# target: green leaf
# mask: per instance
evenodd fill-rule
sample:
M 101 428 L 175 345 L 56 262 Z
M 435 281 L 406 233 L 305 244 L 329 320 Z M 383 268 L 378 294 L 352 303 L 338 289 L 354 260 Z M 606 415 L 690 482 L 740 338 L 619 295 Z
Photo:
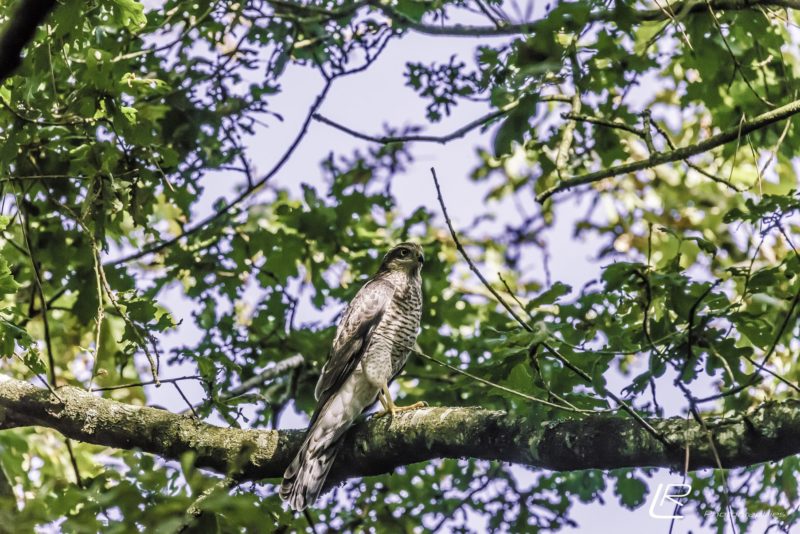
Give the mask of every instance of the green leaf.
M 8 264 L 5 258 L 0 257 L 0 295 L 16 293 L 20 286 L 14 279 Z
M 633 472 L 629 471 L 618 476 L 615 487 L 615 493 L 620 499 L 620 503 L 628 509 L 633 509 L 638 507 L 644 502 L 647 492 L 647 485 L 640 479 L 634 476 Z
M 146 24 L 147 20 L 144 14 L 144 6 L 140 3 L 134 0 L 112 0 L 118 9 L 115 10 L 116 20 L 129 30 L 135 32 L 141 30 Z

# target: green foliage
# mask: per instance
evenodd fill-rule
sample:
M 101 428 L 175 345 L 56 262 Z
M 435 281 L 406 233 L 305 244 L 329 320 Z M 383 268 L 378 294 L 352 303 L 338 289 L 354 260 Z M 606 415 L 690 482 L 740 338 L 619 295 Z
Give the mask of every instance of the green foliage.
M 200 415 L 234 426 L 271 427 L 291 408 L 308 415 L 314 408 L 313 388 L 334 333 L 334 318 L 378 265 L 381 252 L 397 241 L 414 238 L 426 248 L 422 350 L 451 367 L 413 356 L 398 381 L 404 402 L 424 400 L 433 405 L 477 405 L 543 421 L 604 409 L 626 418 L 610 395 L 620 396 L 645 417 L 684 412 L 696 401 L 701 411 L 744 412 L 762 402 L 795 396 L 800 375 L 796 347 L 800 293 L 800 199 L 795 172 L 800 133 L 795 121 L 773 123 L 693 158 L 597 181 L 533 207 L 530 198 L 568 179 L 696 143 L 794 99 L 800 90 L 795 13 L 768 3 L 741 10 L 689 3 L 673 15 L 625 2 L 563 2 L 549 5 L 524 32 L 454 26 L 448 19 L 471 2 L 332 3 L 168 1 L 150 9 L 134 0 L 59 6 L 26 49 L 22 67 L 0 86 L 0 352 L 7 375 L 28 379 L 47 374 L 51 357 L 58 384 L 101 387 L 151 380 L 146 354 L 166 369 L 199 375 L 206 398 L 192 398 Z M 410 144 L 373 144 L 349 154 L 334 152 L 320 164 L 316 185 L 283 188 L 251 168 L 247 143 L 290 110 L 273 110 L 274 95 L 291 90 L 286 73 L 312 67 L 331 81 L 373 63 L 388 41 L 447 32 L 502 36 L 475 40 L 472 55 L 454 54 L 444 64 L 408 57 L 404 82 L 425 104 L 427 123 L 444 122 L 462 103 L 481 101 L 497 112 L 478 148 L 471 177 L 493 203 L 522 206 L 522 216 L 483 212 L 462 238 L 473 259 L 528 327 L 516 323 L 466 268 L 430 198 L 402 210 L 390 186 L 406 171 L 418 148 Z M 405 466 L 395 474 L 350 481 L 322 501 L 312 517 L 339 530 L 414 531 L 420 524 L 470 532 L 466 512 L 485 517 L 488 530 L 535 532 L 571 525 L 570 508 L 574 502 L 602 502 L 607 487 L 625 508 L 640 508 L 649 495 L 640 470 L 537 473 L 469 460 Z M 80 487 L 63 441 L 50 431 L 27 428 L 0 432 L 0 520 L 11 517 L 21 532 L 56 524 L 65 532 L 172 532 L 179 528 L 190 505 L 218 480 L 195 467 L 191 456 L 175 466 L 143 454 L 74 444 Z M 689 510 L 721 532 L 727 521 L 712 514 L 729 507 L 767 513 L 787 532 L 798 523 L 797 457 L 726 473 L 737 490 L 724 490 L 720 470 L 693 473 Z M 281 509 L 272 481 L 217 492 L 203 502 L 202 531 L 307 530 L 307 518 Z M 574 242 L 590 242 L 597 259 L 596 279 L 575 290 L 546 261 L 573 246 L 552 232 L 558 223 L 570 225 Z M 293 353 L 304 355 L 305 365 L 233 399 L 227 393 Z M 219 179 L 234 180 L 242 202 L 218 201 L 209 220 L 198 216 L 201 195 Z M 128 404 L 149 402 L 140 388 L 98 392 Z M 176 293 L 191 311 L 182 326 L 173 314 Z M 199 332 L 161 349 L 178 327 Z M 737 532 L 755 528 L 752 515 L 738 514 Z M 569 107 L 578 92 L 581 110 Z M 495 384 L 479 382 L 452 367 Z

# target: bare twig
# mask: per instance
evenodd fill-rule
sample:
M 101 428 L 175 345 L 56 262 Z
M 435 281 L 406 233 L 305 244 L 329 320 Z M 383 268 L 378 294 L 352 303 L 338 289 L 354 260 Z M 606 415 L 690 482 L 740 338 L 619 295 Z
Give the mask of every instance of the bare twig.
M 779 374 L 763 366 L 762 370 L 768 374 L 772 376 L 792 389 L 800 393 L 800 386 L 788 380 Z M 758 367 L 759 363 L 754 360 L 746 355 L 742 356 L 753 365 Z
M 25 360 L 22 356 L 15 352 L 14 351 L 13 355 L 20 360 L 20 361 L 29 371 L 33 373 L 51 394 L 63 404 L 63 401 L 52 386 L 50 384 L 45 377 L 40 374 L 33 369 L 31 367 Z
M 382 144 L 413 142 L 429 142 L 445 144 L 455 139 L 461 138 L 471 131 L 507 114 L 519 105 L 519 101 L 517 100 L 493 112 L 487 114 L 471 122 L 449 134 L 440 136 L 426 135 L 388 136 L 373 136 L 359 132 L 325 117 L 319 114 L 314 114 L 313 118 L 316 120 L 359 139 Z
M 570 407 L 557 404 L 541 399 L 532 396 L 522 392 L 500 385 L 458 368 L 428 355 L 420 351 L 415 349 L 414 352 L 421 357 L 478 382 L 488 386 L 522 398 L 529 401 L 561 410 L 583 413 L 593 413 L 593 410 L 585 410 L 574 407 Z
M 156 380 L 144 381 L 122 384 L 92 389 L 91 392 L 97 392 L 110 391 L 136 387 L 141 387 L 149 385 L 158 385 L 162 383 L 174 383 L 185 380 L 194 380 L 203 381 L 202 377 L 198 375 L 190 375 L 192 376 L 187 376 L 172 378 L 167 378 Z
M 489 123 L 494 120 L 507 114 L 519 106 L 521 100 L 516 100 L 492 112 L 486 114 L 470 122 L 451 133 L 439 136 L 431 135 L 380 136 L 366 134 L 353 129 L 317 113 L 313 114 L 314 119 L 359 139 L 376 143 L 383 144 L 414 142 L 428 142 L 444 144 L 464 136 L 468 133 Z M 544 102 L 569 102 L 570 98 L 563 95 L 539 95 L 538 100 Z
M 449 217 L 442 195 L 438 179 L 434 168 L 432 166 L 431 171 L 437 192 L 437 197 L 448 227 L 457 249 L 468 264 L 470 268 L 495 298 L 526 331 L 533 332 L 532 328 L 524 321 L 520 318 L 510 305 L 506 301 L 489 283 L 472 261 L 461 243 Z
M 102 324 L 104 319 L 104 294 L 102 284 L 101 272 L 103 268 L 97 247 L 93 244 L 93 255 L 95 267 L 95 277 L 98 302 L 98 306 L 95 319 L 95 324 L 96 332 L 95 339 L 94 356 L 91 375 L 89 383 L 88 390 L 91 391 L 93 386 L 94 380 L 99 369 L 100 348 Z
M 255 388 L 260 386 L 272 379 L 285 374 L 301 366 L 305 363 L 304 357 L 300 354 L 296 354 L 278 362 L 260 373 L 244 381 L 238 386 L 233 388 L 220 397 L 227 400 L 240 396 Z
M 747 190 L 746 188 L 740 188 L 731 183 L 730 181 L 719 177 L 705 170 L 699 166 L 693 163 L 689 160 L 685 158 L 684 163 L 690 168 L 712 180 L 721 184 L 737 192 L 743 192 Z M 675 150 L 676 146 L 668 134 L 652 117 L 652 115 L 648 115 L 650 124 L 664 139 L 671 150 Z
M 535 320 L 533 316 L 527 309 L 515 294 L 508 283 L 499 271 L 497 275 L 501 282 L 502 282 L 508 293 L 511 297 L 517 304 L 528 316 L 531 320 Z
M 60 202 L 52 196 L 48 194 L 50 201 L 67 213 L 83 230 L 90 241 L 96 269 L 95 270 L 99 303 L 97 322 L 96 343 L 99 344 L 100 336 L 100 328 L 104 311 L 102 307 L 103 299 L 101 290 L 105 290 L 107 297 L 118 314 L 135 335 L 137 343 L 144 352 L 150 366 L 154 380 L 158 383 L 158 370 L 160 362 L 160 354 L 156 342 L 151 334 L 138 327 L 119 303 L 106 277 L 97 242 L 94 235 L 84 222 L 70 207 Z M 95 346 L 96 351 L 89 388 L 90 392 L 97 368 L 97 361 L 99 345 Z M 148 345 L 148 340 L 152 347 L 152 353 Z
M 64 439 L 68 452 L 70 459 L 71 464 L 76 481 L 76 485 L 80 488 L 84 488 L 83 480 L 82 479 L 72 445 L 72 439 L 64 437 Z
M 188 407 L 188 409 L 192 414 L 195 419 L 200 419 L 192 404 L 186 396 L 177 381 L 172 381 L 171 383 L 177 391 L 179 395 Z
M 50 385 L 56 388 L 56 377 L 54 356 L 51 341 L 47 307 L 47 299 L 45 298 L 41 274 L 34 254 L 29 231 L 29 220 L 24 208 L 23 193 L 18 192 L 14 185 L 14 191 L 16 195 L 18 206 L 17 216 L 20 218 L 20 226 L 24 241 L 27 254 L 30 260 L 35 289 L 40 301 L 42 315 L 45 344 L 48 362 L 48 376 Z
M 733 534 L 737 533 L 733 519 L 733 514 L 731 508 L 731 503 L 729 486 L 727 477 L 724 471 L 720 455 L 712 434 L 705 421 L 698 410 L 696 400 L 688 388 L 683 382 L 679 373 L 674 382 L 677 387 L 682 391 L 689 404 L 689 411 L 704 433 L 708 443 L 718 470 L 722 478 L 722 491 Z
M 629 125 L 623 122 L 617 120 L 613 120 L 572 112 L 567 113 L 562 113 L 561 117 L 568 120 L 580 122 L 584 122 L 614 129 L 618 129 L 630 132 L 644 139 L 646 135 L 646 131 Z

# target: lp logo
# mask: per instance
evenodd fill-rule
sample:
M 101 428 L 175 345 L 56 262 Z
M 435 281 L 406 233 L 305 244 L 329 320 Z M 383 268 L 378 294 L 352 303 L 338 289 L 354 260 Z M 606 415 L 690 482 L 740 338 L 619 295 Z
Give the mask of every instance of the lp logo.
M 659 484 L 651 502 L 649 510 L 649 515 L 654 518 L 661 519 L 682 519 L 683 515 L 672 515 L 684 504 L 677 498 L 682 498 L 688 496 L 691 491 L 691 486 L 687 484 Z M 656 512 L 664 509 L 665 501 L 669 501 L 669 514 L 661 514 Z

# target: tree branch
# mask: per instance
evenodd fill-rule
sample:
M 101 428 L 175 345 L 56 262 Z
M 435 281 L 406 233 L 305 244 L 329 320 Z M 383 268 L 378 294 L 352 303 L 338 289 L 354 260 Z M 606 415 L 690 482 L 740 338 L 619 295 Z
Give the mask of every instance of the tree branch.
M 312 118 L 356 138 L 363 140 L 381 144 L 413 142 L 430 142 L 444 144 L 456 139 L 464 137 L 468 133 L 477 128 L 485 126 L 492 121 L 507 114 L 519 106 L 521 100 L 515 100 L 470 122 L 448 134 L 438 136 L 434 135 L 414 134 L 399 136 L 379 136 L 367 134 L 353 129 L 317 113 Z M 571 98 L 564 95 L 538 95 L 537 100 L 543 102 L 570 102 Z
M 483 126 L 495 119 L 505 115 L 518 106 L 519 99 L 495 111 L 491 112 L 472 121 L 460 128 L 448 134 L 439 136 L 429 135 L 381 136 L 375 136 L 359 132 L 325 117 L 319 114 L 314 114 L 314 119 L 359 139 L 381 144 L 401 143 L 410 142 L 432 142 L 441 144 L 445 144 L 455 139 L 463 137 L 472 130 Z
M 22 62 L 22 50 L 34 37 L 38 27 L 54 8 L 56 4 L 55 0 L 22 0 L 6 24 L 0 37 L 0 84 L 13 74 Z
M 598 414 L 569 420 L 543 421 L 511 416 L 505 412 L 461 407 L 457 408 L 426 408 L 387 418 L 370 418 L 356 425 L 348 434 L 330 478 L 332 484 L 353 477 L 386 474 L 398 467 L 432 459 L 468 457 L 516 463 L 555 470 L 606 469 L 629 467 L 681 467 L 683 455 L 669 450 L 632 419 Z M 0 376 L 0 427 L 40 426 L 53 429 L 72 439 L 115 448 L 148 452 L 169 460 L 178 460 L 187 452 L 194 451 L 197 466 L 228 475 L 234 469 L 238 480 L 258 480 L 280 477 L 302 441 L 302 430 L 248 430 L 218 427 L 159 409 L 129 405 L 95 396 L 79 388 L 65 387 L 58 389 L 62 403 L 47 391 L 22 381 Z M 765 403 L 746 416 L 704 419 L 714 437 L 721 464 L 728 468 L 781 459 L 800 452 L 800 400 Z M 689 445 L 692 469 L 718 466 L 704 430 L 695 422 L 681 418 L 651 419 L 647 422 L 672 442 Z
M 684 160 L 692 156 L 700 154 L 730 142 L 757 130 L 792 116 L 800 112 L 800 99 L 792 102 L 734 126 L 701 142 L 666 152 L 654 154 L 646 159 L 624 164 L 566 179 L 544 191 L 537 196 L 537 201 L 541 203 L 557 193 L 571 189 L 577 186 L 597 182 L 604 179 L 654 167 L 666 163 Z

